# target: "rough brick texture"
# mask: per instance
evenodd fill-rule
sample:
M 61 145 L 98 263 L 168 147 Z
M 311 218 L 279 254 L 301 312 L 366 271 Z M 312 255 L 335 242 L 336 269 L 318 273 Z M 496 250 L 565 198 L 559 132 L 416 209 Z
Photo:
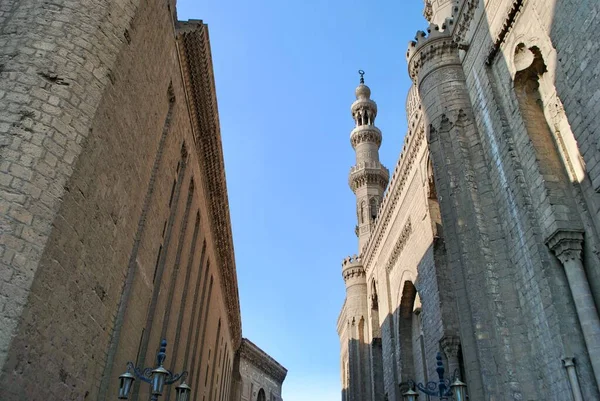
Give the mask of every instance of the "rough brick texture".
M 200 21 L 182 25 L 184 32 L 175 30 L 173 2 L 112 0 L 60 1 L 6 1 L 1 5 L 0 68 L 0 252 L 0 400 L 107 400 L 116 398 L 118 379 L 128 360 L 151 367 L 161 337 L 168 338 L 167 367 L 179 371 L 187 368 L 195 399 L 228 399 L 234 355 L 241 339 L 234 266 L 223 259 L 223 250 L 233 253 L 232 246 L 225 247 L 229 217 L 215 210 L 214 198 L 227 207 L 226 192 L 208 192 L 215 179 L 225 188 L 218 125 L 205 122 L 217 120 L 207 29 Z M 147 399 L 149 388 L 138 381 L 131 399 Z M 191 60 L 178 53 L 176 40 L 181 41 L 178 51 L 191 52 L 189 45 L 201 50 Z M 164 398 L 175 399 L 172 388 Z

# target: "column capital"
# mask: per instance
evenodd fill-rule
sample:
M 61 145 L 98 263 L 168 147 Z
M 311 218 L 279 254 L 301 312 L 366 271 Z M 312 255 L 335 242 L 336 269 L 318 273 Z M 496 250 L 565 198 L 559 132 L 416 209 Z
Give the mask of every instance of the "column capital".
M 559 260 L 564 264 L 570 260 L 577 260 L 581 259 L 582 246 L 583 242 L 584 234 L 582 231 L 570 230 L 558 230 L 546 239 L 546 244 Z
M 440 340 L 440 344 L 445 354 L 448 359 L 453 358 L 457 358 L 459 350 L 460 344 L 460 337 L 451 335 L 446 335 Z
M 562 362 L 563 360 L 564 367 L 568 368 L 569 367 L 575 366 L 575 358 L 573 357 L 563 357 Z

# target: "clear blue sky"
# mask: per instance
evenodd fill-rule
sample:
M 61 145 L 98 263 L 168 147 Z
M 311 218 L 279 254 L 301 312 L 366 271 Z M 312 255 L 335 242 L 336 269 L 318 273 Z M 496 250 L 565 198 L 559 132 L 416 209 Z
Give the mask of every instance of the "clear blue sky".
M 354 197 L 347 184 L 348 172 L 355 160 L 348 136 L 354 124 L 349 111 L 359 79 L 357 69 L 366 70 L 365 78 L 379 107 L 377 123 L 385 135 L 380 153 L 383 163 L 392 171 L 399 155 L 405 131 L 405 101 L 409 85 L 405 55 L 408 41 L 413 39 L 417 30 L 426 28 L 422 0 L 301 0 L 217 0 L 213 1 L 179 0 L 178 15 L 180 20 L 201 19 L 209 25 L 226 167 L 242 314 L 243 334 L 283 364 L 289 371 L 283 389 L 283 401 L 338 401 L 340 397 L 339 342 L 335 325 L 346 292 L 340 270 L 342 258 L 357 252 Z

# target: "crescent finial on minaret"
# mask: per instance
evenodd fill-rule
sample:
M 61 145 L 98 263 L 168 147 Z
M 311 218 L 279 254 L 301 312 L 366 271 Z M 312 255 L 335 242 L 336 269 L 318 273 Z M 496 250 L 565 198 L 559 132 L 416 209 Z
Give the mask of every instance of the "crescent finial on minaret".
M 363 84 L 364 84 L 364 78 L 365 72 L 363 70 L 359 70 L 358 72 L 360 76 L 360 83 Z

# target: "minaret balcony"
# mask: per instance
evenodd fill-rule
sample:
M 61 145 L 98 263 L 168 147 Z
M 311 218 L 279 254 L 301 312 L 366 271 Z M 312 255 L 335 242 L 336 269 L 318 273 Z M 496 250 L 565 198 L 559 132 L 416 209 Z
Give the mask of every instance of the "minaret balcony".
M 362 162 L 351 168 L 349 178 L 349 184 L 354 193 L 359 188 L 365 185 L 377 185 L 383 192 L 389 183 L 389 170 L 380 163 L 378 162 Z
M 364 110 L 368 109 L 374 113 L 375 116 L 377 113 L 377 105 L 373 100 L 369 99 L 359 99 L 355 101 L 354 101 L 351 106 L 351 110 L 353 114 L 360 109 Z
M 353 256 L 345 258 L 342 263 L 342 275 L 347 284 L 350 281 L 365 281 L 365 271 L 360 257 L 354 254 Z
M 372 125 L 361 125 L 354 128 L 351 133 L 350 137 L 351 145 L 355 149 L 357 145 L 361 143 L 368 142 L 375 143 L 379 147 L 382 141 L 382 134 L 380 130 L 376 126 Z

